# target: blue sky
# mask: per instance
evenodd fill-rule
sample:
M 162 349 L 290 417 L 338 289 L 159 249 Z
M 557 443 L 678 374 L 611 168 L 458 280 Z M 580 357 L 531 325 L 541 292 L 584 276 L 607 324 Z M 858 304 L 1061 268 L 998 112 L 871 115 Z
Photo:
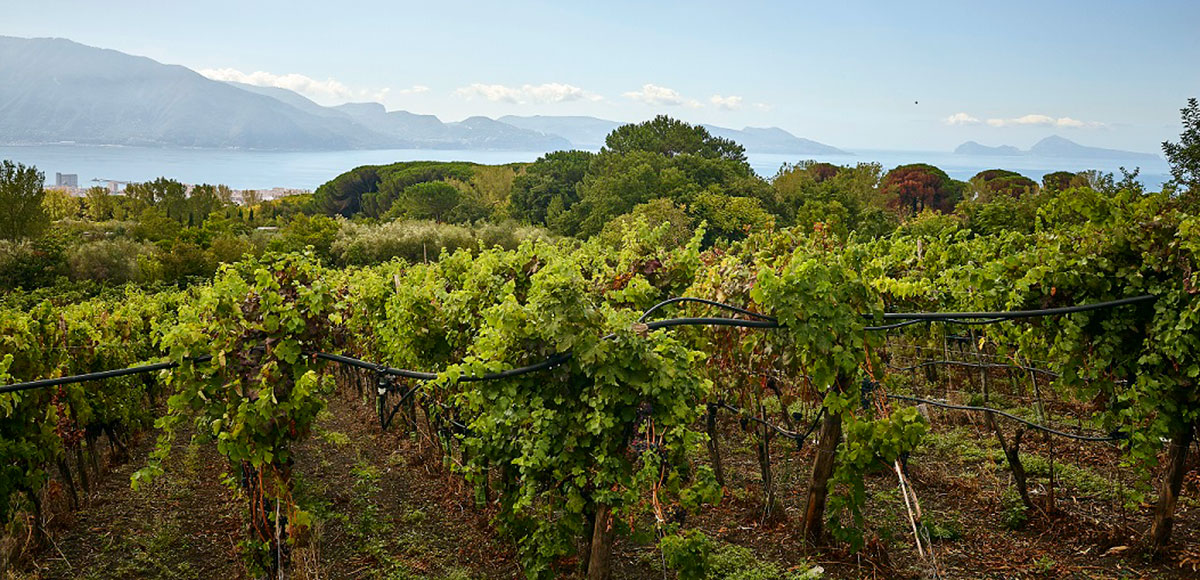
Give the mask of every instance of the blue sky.
M 1179 136 L 1179 110 L 1189 96 L 1200 96 L 1200 1 L 1010 1 L 978 7 L 975 2 L 631 2 L 455 1 L 419 2 L 209 1 L 201 2 L 41 0 L 4 5 L 0 34 L 25 37 L 56 36 L 187 66 L 213 77 L 290 87 L 324 104 L 368 100 L 453 121 L 472 115 L 591 115 L 621 121 L 639 121 L 658 113 L 725 126 L 779 126 L 796 134 L 841 147 L 867 149 L 947 150 L 966 140 L 1026 147 L 1046 135 L 1059 134 L 1088 145 L 1157 152 L 1160 141 Z

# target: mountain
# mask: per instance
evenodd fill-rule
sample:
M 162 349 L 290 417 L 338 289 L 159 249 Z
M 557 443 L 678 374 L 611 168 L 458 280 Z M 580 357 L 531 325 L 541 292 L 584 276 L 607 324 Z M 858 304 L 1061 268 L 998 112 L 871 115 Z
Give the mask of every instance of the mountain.
M 380 103 L 352 103 L 326 108 L 291 90 L 212 80 L 184 67 L 54 38 L 26 39 L 0 36 L 0 143 L 17 144 L 71 143 L 109 145 L 286 150 L 329 150 L 414 148 L 549 151 L 574 148 L 599 149 L 608 134 L 622 123 L 590 117 L 506 116 L 497 120 L 476 116 L 447 124 L 435 116 L 388 110 Z M 845 154 L 841 150 L 793 135 L 779 128 L 749 128 L 737 130 L 705 125 L 712 134 L 735 140 L 751 152 L 800 155 Z
M 954 151 L 955 154 L 983 156 L 1019 156 L 1025 154 L 1021 150 L 1013 146 L 1003 145 L 994 147 L 982 145 L 974 141 L 967 141 L 957 147 Z
M 1046 158 L 1094 159 L 1142 160 L 1160 160 L 1157 155 L 1144 153 L 1084 146 L 1065 138 L 1056 135 L 1042 139 L 1026 151 L 1008 145 L 995 147 L 985 146 L 973 141 L 965 142 L 955 149 L 954 154 L 975 155 L 1032 156 Z
M 482 118 L 471 118 L 458 123 L 444 123 L 435 116 L 388 110 L 376 102 L 324 107 L 290 90 L 214 81 L 184 67 L 163 64 L 147 58 L 87 46 L 63 39 L 26 39 L 0 36 L 0 142 L 16 144 L 60 143 L 280 150 L 336 150 L 401 148 L 500 149 L 539 151 L 570 148 L 567 139 Z
M 786 131 L 777 127 L 765 128 L 747 127 L 739 131 L 710 125 L 703 125 L 709 132 L 716 136 L 734 140 L 743 146 L 748 152 L 777 154 L 812 155 L 850 155 L 845 151 L 808 139 L 797 137 Z
M 347 120 L 314 116 L 266 95 L 253 93 L 206 78 L 182 66 L 164 65 L 147 58 L 86 46 L 62 39 L 23 39 L 0 36 L 0 139 L 12 143 L 67 143 L 199 147 L 237 147 L 261 149 L 350 149 L 386 146 L 389 139 Z
M 517 127 L 482 116 L 474 116 L 459 122 L 446 124 L 461 141 L 468 144 L 470 148 L 495 149 L 518 149 L 525 148 L 532 151 L 541 150 L 549 151 L 571 149 L 572 143 L 560 136 L 546 134 Z
M 583 149 L 596 150 L 604 146 L 606 136 L 623 123 L 586 116 L 514 116 L 510 115 L 501 117 L 497 120 L 516 127 L 548 134 L 558 135 L 570 141 L 574 147 Z
M 1058 157 L 1082 159 L 1159 159 L 1158 155 L 1143 153 L 1084 146 L 1059 136 L 1050 136 L 1038 142 L 1030 148 L 1029 154 L 1045 157 Z
M 575 147 L 595 150 L 603 146 L 607 135 L 623 123 L 585 116 L 504 116 L 498 120 L 511 125 L 548 134 L 559 135 L 569 140 Z M 748 127 L 738 130 L 710 125 L 703 125 L 712 135 L 734 140 L 751 152 L 805 155 L 847 155 L 845 151 L 807 139 L 797 137 L 780 128 L 758 128 Z

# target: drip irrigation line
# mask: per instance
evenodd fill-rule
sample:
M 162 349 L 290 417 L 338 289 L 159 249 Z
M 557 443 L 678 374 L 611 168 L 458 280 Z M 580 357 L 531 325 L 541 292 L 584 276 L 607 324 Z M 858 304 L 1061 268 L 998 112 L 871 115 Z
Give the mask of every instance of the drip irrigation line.
M 889 399 L 906 401 L 929 405 L 954 410 L 961 410 L 983 412 L 999 415 L 1041 431 L 1051 434 L 1080 441 L 1103 442 L 1113 442 L 1128 439 L 1126 435 L 1116 432 L 1108 436 L 1090 436 L 1074 434 L 1056 430 L 997 409 L 986 407 L 975 406 L 955 405 L 944 402 L 908 396 L 888 394 Z
M 932 366 L 957 366 L 970 368 L 991 369 L 1012 369 L 1021 370 L 1043 374 L 1053 377 L 1060 377 L 1061 374 L 1050 370 L 1026 366 L 995 363 L 974 363 L 962 361 L 950 360 L 929 360 L 914 365 L 899 367 L 901 366 L 886 365 L 889 370 L 900 372 L 914 370 L 920 368 Z
M 170 369 L 178 367 L 179 363 L 173 361 L 140 366 L 109 370 L 63 377 L 42 379 L 0 386 L 0 394 L 10 393 L 40 388 L 51 387 L 84 382 L 101 380 Z M 212 356 L 202 356 L 189 359 L 193 362 L 204 362 L 211 360 Z
M 646 324 L 649 330 L 653 330 L 681 326 L 726 326 L 750 328 L 783 328 L 782 324 L 773 320 L 752 320 L 712 317 L 686 317 L 669 319 L 651 322 Z
M 1156 300 L 1155 295 L 1144 295 L 1112 301 L 1051 309 L 999 312 L 950 312 L 884 313 L 881 317 L 886 320 L 927 321 L 936 320 L 954 322 L 969 320 L 987 321 L 987 319 L 1005 320 L 1058 315 L 1090 311 Z M 760 318 L 755 320 L 714 317 L 685 317 L 655 321 L 645 324 L 648 331 L 679 326 L 724 326 L 748 328 L 783 328 L 782 324 L 773 318 L 723 303 L 680 296 L 675 302 L 695 301 L 728 309 Z M 38 388 L 109 378 L 173 368 L 179 364 L 171 362 L 59 378 L 38 380 L 4 386 L 0 386 L 0 394 Z M 311 355 L 317 358 L 401 377 L 419 380 L 435 380 L 438 373 L 393 368 L 341 355 L 318 352 Z M 553 356 L 539 363 L 478 376 L 460 377 L 460 381 L 469 382 L 503 379 L 551 368 L 568 361 L 572 354 L 568 351 Z M 198 362 L 211 359 L 211 356 L 192 359 Z M 873 331 L 884 327 L 865 327 Z
M 698 303 L 724 309 L 761 320 L 776 321 L 774 317 L 754 312 L 746 309 L 715 301 L 700 298 L 690 297 L 678 297 L 665 300 L 653 306 L 644 312 L 638 321 L 643 323 L 653 313 L 662 308 L 671 304 L 688 302 L 691 303 Z
M 989 318 L 977 320 L 973 319 L 950 318 L 946 319 L 936 319 L 915 318 L 892 324 L 864 327 L 864 330 L 873 331 L 885 331 L 923 323 L 930 324 L 928 323 L 938 322 L 967 325 L 987 325 L 1009 320 L 1009 318 Z M 959 338 L 955 336 L 953 338 Z
M 955 320 L 959 321 L 985 319 L 1009 320 L 1047 316 L 1054 316 L 1112 308 L 1125 305 L 1145 303 L 1156 300 L 1157 296 L 1149 294 L 1103 302 L 1045 309 L 983 312 L 925 312 L 903 313 L 885 313 L 881 316 L 885 320 Z

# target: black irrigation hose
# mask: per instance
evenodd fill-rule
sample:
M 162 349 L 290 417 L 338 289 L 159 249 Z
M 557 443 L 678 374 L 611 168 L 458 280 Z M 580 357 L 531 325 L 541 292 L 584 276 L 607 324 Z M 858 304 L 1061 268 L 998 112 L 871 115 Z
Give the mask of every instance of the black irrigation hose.
M 914 370 L 920 368 L 931 366 L 957 366 L 970 368 L 993 369 L 1015 369 L 1044 374 L 1053 377 L 1058 377 L 1062 375 L 1050 370 L 1033 367 L 995 363 L 972 363 L 963 361 L 947 360 L 929 360 L 914 365 L 902 367 L 887 365 L 888 370 L 900 372 Z
M 1080 441 L 1103 442 L 1110 442 L 1126 440 L 1128 436 L 1117 432 L 1103 437 L 1080 435 L 1063 432 L 1030 421 L 997 409 L 986 407 L 957 405 L 931 400 L 901 395 L 887 394 L 888 399 L 900 400 L 930 405 L 953 410 L 964 410 L 990 413 L 1002 416 L 1026 425 L 1032 428 L 1051 434 Z
M 929 320 L 954 321 L 985 319 L 1014 319 L 1058 315 L 1089 311 L 1156 300 L 1155 295 L 1144 295 L 1118 300 L 1084 305 L 1037 310 L 998 312 L 940 312 L 918 313 L 885 313 L 881 316 L 886 320 L 924 321 Z M 154 365 L 49 379 L 44 379 L 4 386 L 0 386 L 0 394 L 30 389 L 60 385 L 174 368 L 177 363 L 159 363 Z M 764 319 L 752 320 L 713 317 L 677 318 L 650 322 L 645 325 L 650 330 L 689 325 L 703 325 L 751 328 L 781 328 L 783 324 L 767 316 L 746 311 L 745 313 Z M 313 353 L 314 357 L 406 378 L 421 380 L 434 380 L 439 376 L 435 373 L 392 368 L 340 355 L 325 353 Z M 570 351 L 555 355 L 542 362 L 476 377 L 463 377 L 459 380 L 470 382 L 508 378 L 557 366 L 570 358 Z M 744 310 L 733 306 L 706 300 L 702 302 L 737 311 Z M 675 302 L 703 300 L 684 297 Z M 197 357 L 196 361 L 208 360 L 212 357 Z M 865 327 L 872 330 L 884 327 Z
M 922 323 L 931 323 L 935 321 L 931 319 L 910 319 L 902 322 L 887 325 L 871 326 L 864 327 L 864 330 L 872 331 L 889 330 Z M 940 322 L 968 325 L 987 325 L 1009 320 L 1008 318 L 991 318 L 978 320 L 953 318 L 949 319 L 940 320 Z
M 170 369 L 178 367 L 179 363 L 172 361 L 119 369 L 109 370 L 64 377 L 42 379 L 0 386 L 0 394 L 16 392 L 27 390 L 106 379 Z M 202 356 L 190 359 L 194 362 L 203 362 L 211 360 L 212 356 Z
M 715 301 L 700 298 L 690 297 L 677 297 L 660 302 L 644 312 L 638 321 L 643 323 L 653 313 L 662 308 L 670 304 L 687 302 L 694 303 L 698 303 L 724 309 L 758 319 L 763 320 L 776 321 L 774 317 L 754 312 L 746 309 Z
M 1137 304 L 1157 300 L 1157 295 L 1141 295 L 1117 300 L 1088 304 L 1046 309 L 1030 310 L 982 312 L 935 312 L 913 313 L 885 313 L 881 316 L 885 320 L 928 320 L 955 321 L 983 319 L 1011 320 L 1016 319 L 1061 315 L 1098 310 L 1132 304 Z
M 743 418 L 760 424 L 767 427 L 783 437 L 798 441 L 802 441 L 802 437 L 799 433 L 788 430 L 773 424 L 758 417 L 750 415 L 742 415 Z M 743 410 L 722 402 L 715 404 L 716 407 L 725 409 L 741 415 Z

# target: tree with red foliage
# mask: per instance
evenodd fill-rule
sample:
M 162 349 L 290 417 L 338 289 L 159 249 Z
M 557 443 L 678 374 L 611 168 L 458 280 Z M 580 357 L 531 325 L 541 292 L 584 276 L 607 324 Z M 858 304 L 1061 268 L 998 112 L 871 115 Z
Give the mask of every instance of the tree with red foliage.
M 942 212 L 950 212 L 961 199 L 964 184 L 951 178 L 939 168 L 926 164 L 900 165 L 887 173 L 881 183 L 881 191 L 886 198 L 889 206 L 903 215 L 915 215 L 927 209 Z

